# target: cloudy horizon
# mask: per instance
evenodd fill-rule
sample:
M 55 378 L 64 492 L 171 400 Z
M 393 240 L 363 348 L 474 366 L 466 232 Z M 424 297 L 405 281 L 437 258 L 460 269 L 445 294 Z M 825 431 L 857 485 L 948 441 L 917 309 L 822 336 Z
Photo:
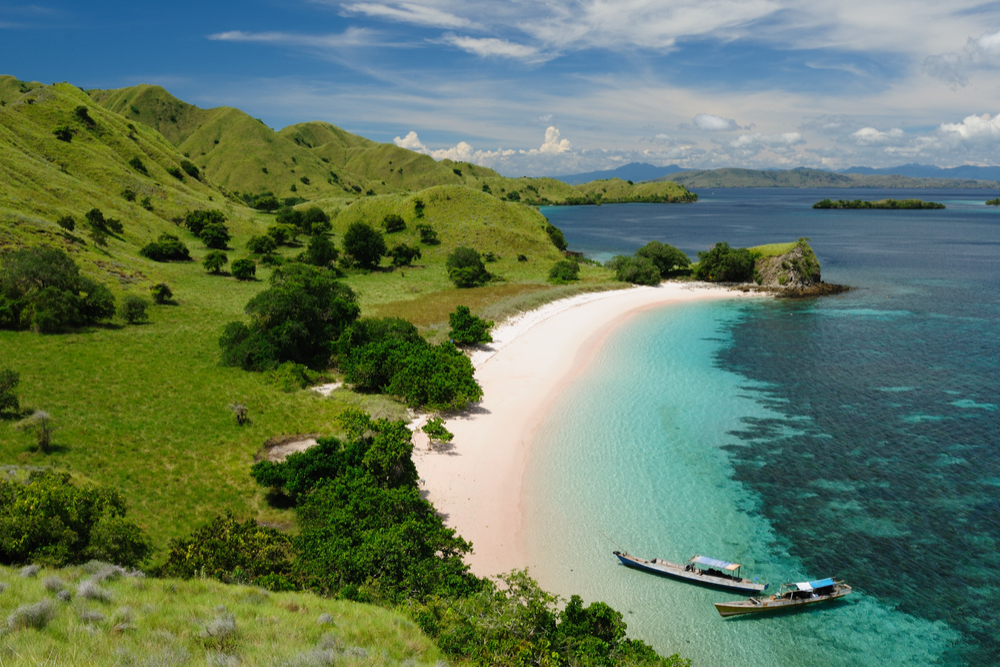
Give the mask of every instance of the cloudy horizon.
M 819 6 L 799 0 L 618 0 L 479 1 L 338 2 L 334 0 L 254 0 L 243 4 L 172 2 L 169 17 L 144 7 L 83 6 L 62 0 L 0 7 L 4 74 L 45 82 L 65 80 L 88 89 L 159 83 L 179 98 L 202 107 L 235 106 L 277 128 L 319 119 L 378 141 L 389 142 L 433 156 L 475 162 L 512 176 L 563 174 L 613 168 L 633 161 L 697 168 L 889 167 L 912 162 L 941 166 L 1000 165 L 1000 3 L 956 0 L 946 6 L 924 0 L 846 0 Z

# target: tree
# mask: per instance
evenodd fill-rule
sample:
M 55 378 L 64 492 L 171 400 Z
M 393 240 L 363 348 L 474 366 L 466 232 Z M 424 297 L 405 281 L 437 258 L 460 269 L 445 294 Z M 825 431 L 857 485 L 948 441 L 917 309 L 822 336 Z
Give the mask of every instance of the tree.
M 549 281 L 558 284 L 564 284 L 573 281 L 579 280 L 579 263 L 575 261 L 565 259 L 559 261 L 551 267 L 549 274 Z
M 272 253 L 276 250 L 277 246 L 275 239 L 269 235 L 257 235 L 251 237 L 247 243 L 247 250 L 254 254 L 260 255 L 264 255 Z
M 119 306 L 118 311 L 119 317 L 129 324 L 136 324 L 148 322 L 148 316 L 147 312 L 148 304 L 145 299 L 133 294 L 125 296 Z
M 396 233 L 405 230 L 406 226 L 404 219 L 397 214 L 389 214 L 384 217 L 383 223 L 387 234 L 388 233 Z
M 57 139 L 68 143 L 72 141 L 74 132 L 73 129 L 66 125 L 62 125 L 53 130 L 53 134 Z
M 190 176 L 195 179 L 200 180 L 201 176 L 200 171 L 197 166 L 190 161 L 185 159 L 180 164 L 181 168 Z
M 332 271 L 300 263 L 291 263 L 275 269 L 270 278 L 271 286 L 252 297 L 245 308 L 250 323 L 232 322 L 226 326 L 220 341 L 223 365 L 238 366 L 246 370 L 262 371 L 271 369 L 286 361 L 292 361 L 314 369 L 325 369 L 331 354 L 330 342 L 337 339 L 346 327 L 356 320 L 360 311 L 355 292 L 338 281 Z
M 208 271 L 214 274 L 218 274 L 228 261 L 228 258 L 226 254 L 220 250 L 214 250 L 207 253 L 203 261 L 203 267 Z
M 445 428 L 443 419 L 439 417 L 431 417 L 421 430 L 429 437 L 431 444 L 436 443 L 446 443 L 451 441 L 455 436 Z
M 556 248 L 561 251 L 565 251 L 568 246 L 562 231 L 550 223 L 546 222 L 545 231 Z
M 184 225 L 196 236 L 200 237 L 202 231 L 206 225 L 213 224 L 224 224 L 227 219 L 226 215 L 221 211 L 216 209 L 209 209 L 207 210 L 195 210 L 187 211 L 184 216 Z
M 137 156 L 130 159 L 128 163 L 130 166 L 138 172 L 144 175 L 148 175 L 148 171 L 142 160 Z
M 424 224 L 418 224 L 415 228 L 418 232 L 420 236 L 420 242 L 426 245 L 436 245 L 440 244 L 437 233 L 430 225 Z
M 80 275 L 79 268 L 67 254 L 58 248 L 34 247 L 0 253 L 0 328 L 17 329 L 31 329 L 38 332 L 48 333 L 95 323 L 112 317 L 115 312 L 115 300 L 108 288 L 92 279 Z
M 677 248 L 657 241 L 651 241 L 636 252 L 636 256 L 645 257 L 651 260 L 659 269 L 661 277 L 665 279 L 689 273 L 690 261 L 687 255 Z
M 50 450 L 52 433 L 56 430 L 52 422 L 51 416 L 46 411 L 36 410 L 29 416 L 17 423 L 15 426 L 17 430 L 34 433 L 38 449 L 41 453 L 48 453 Z
M 634 284 L 651 285 L 658 285 L 661 279 L 659 268 L 649 259 L 645 257 L 630 257 L 619 255 L 606 262 L 604 266 L 615 271 L 617 280 Z
M 6 411 L 16 412 L 20 409 L 19 398 L 15 392 L 20 380 L 20 373 L 11 369 L 0 369 L 0 414 Z
M 269 226 L 267 230 L 267 235 L 272 238 L 277 245 L 289 245 L 295 242 L 297 236 L 300 232 L 299 228 L 293 225 L 281 223 Z
M 0 562 L 7 564 L 39 563 L 56 566 L 84 563 L 94 558 L 133 568 L 147 559 L 152 551 L 151 543 L 138 527 L 126 517 L 127 507 L 123 494 L 115 488 L 86 483 L 73 485 L 69 474 L 42 470 L 31 472 L 26 484 L 18 480 L 0 479 L 0 523 L 4 528 L 0 533 Z
M 319 234 L 312 237 L 307 245 L 307 249 L 304 255 L 304 259 L 309 263 L 313 265 L 323 267 L 327 266 L 338 258 L 339 252 L 330 239 L 323 234 Z
M 302 216 L 301 228 L 304 233 L 314 235 L 325 233 L 331 229 L 331 224 L 330 217 L 320 207 L 311 207 L 304 212 Z
M 75 221 L 73 217 L 69 216 L 62 216 L 57 220 L 57 224 L 62 228 L 69 232 L 73 232 L 75 228 Z
M 84 215 L 91 229 L 100 231 L 106 233 L 123 234 L 124 228 L 120 220 L 105 217 L 100 209 L 93 208 Z
M 392 257 L 392 261 L 393 265 L 398 267 L 411 265 L 415 259 L 420 259 L 422 255 L 419 248 L 407 246 L 406 244 L 400 244 L 391 249 L 388 254 Z
M 253 280 L 256 273 L 256 262 L 249 258 L 237 259 L 232 263 L 231 270 L 232 275 L 238 280 L 243 281 Z
M 451 327 L 449 336 L 453 342 L 459 345 L 471 345 L 492 342 L 492 337 L 489 332 L 493 326 L 493 322 L 484 320 L 472 314 L 468 306 L 458 305 L 455 311 L 448 316 Z
M 303 213 L 289 206 L 285 206 L 277 210 L 276 219 L 279 224 L 292 226 L 293 227 L 298 228 L 302 227 L 304 218 Z
M 206 247 L 221 250 L 226 249 L 229 241 L 231 237 L 227 227 L 221 223 L 211 223 L 203 226 L 199 235 Z
M 448 255 L 446 262 L 449 277 L 458 288 L 469 288 L 483 285 L 492 278 L 486 269 L 480 257 L 479 253 L 472 249 L 465 247 L 458 247 Z
M 387 251 L 384 239 L 381 233 L 366 223 L 360 222 L 354 222 L 348 228 L 343 237 L 343 248 L 362 268 L 369 269 L 375 268 Z
M 745 248 L 731 248 L 727 242 L 720 242 L 708 251 L 698 251 L 699 260 L 696 270 L 696 277 L 700 280 L 704 280 L 716 282 L 747 282 L 753 279 L 755 261 L 749 250 Z
M 186 261 L 190 260 L 190 254 L 189 250 L 183 242 L 176 236 L 164 233 L 159 236 L 157 241 L 149 243 L 140 249 L 139 254 L 154 261 L 163 262 L 171 260 Z

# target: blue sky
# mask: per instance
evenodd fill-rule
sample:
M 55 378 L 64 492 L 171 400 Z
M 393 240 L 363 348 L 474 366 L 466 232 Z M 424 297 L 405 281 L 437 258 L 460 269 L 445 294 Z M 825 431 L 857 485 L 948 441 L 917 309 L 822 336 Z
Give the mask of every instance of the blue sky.
M 308 120 L 324 120 L 379 141 L 388 141 L 441 158 L 466 159 L 512 175 L 558 174 L 609 168 L 634 161 L 699 168 L 738 166 L 757 168 L 891 166 L 912 162 L 945 166 L 1000 163 L 1000 2 L 917 0 L 678 0 L 511 0 L 412 0 L 407 2 L 312 0 L 249 0 L 242 2 L 90 2 L 44 1 L 28 4 L 14 0 L 0 4 L 0 72 L 46 83 L 65 80 L 85 88 L 114 88 L 152 82 L 201 107 L 233 105 L 277 128 Z

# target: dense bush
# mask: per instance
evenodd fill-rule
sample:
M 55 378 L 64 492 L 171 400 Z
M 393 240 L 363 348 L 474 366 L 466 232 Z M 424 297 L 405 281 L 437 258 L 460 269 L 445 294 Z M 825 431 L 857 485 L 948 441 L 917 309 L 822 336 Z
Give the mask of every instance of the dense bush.
M 200 180 L 201 176 L 198 167 L 188 160 L 183 160 L 181 163 L 181 169 L 194 179 Z
M 278 245 L 290 245 L 295 243 L 297 235 L 300 233 L 300 229 L 295 225 L 284 223 L 277 224 L 267 227 L 267 235 Z
M 276 216 L 277 222 L 282 225 L 288 225 L 297 228 L 297 229 L 302 227 L 304 223 L 304 218 L 303 213 L 289 206 L 284 206 L 277 211 Z
M 130 159 L 128 163 L 130 166 L 138 172 L 144 175 L 148 175 L 147 169 L 142 160 L 137 156 Z
M 291 568 L 292 543 L 287 536 L 275 529 L 258 525 L 252 518 L 240 524 L 231 514 L 227 514 L 194 531 L 190 537 L 171 540 L 169 548 L 168 560 L 160 569 L 159 576 L 188 578 L 199 576 L 209 576 L 225 582 L 260 586 L 278 591 L 294 588 L 288 578 Z
M 115 300 L 107 287 L 79 274 L 79 268 L 65 252 L 55 248 L 35 247 L 0 253 L 0 328 L 15 329 L 30 329 L 45 333 L 91 324 L 111 318 L 115 312 Z
M 371 269 L 376 267 L 387 252 L 383 236 L 378 230 L 363 222 L 353 222 L 344 234 L 342 243 L 345 253 L 349 254 L 358 265 L 366 269 Z
M 690 261 L 686 254 L 677 248 L 657 241 L 651 241 L 636 252 L 637 256 L 646 258 L 652 261 L 658 268 L 660 275 L 663 279 L 689 274 Z
M 53 130 L 53 134 L 57 139 L 68 143 L 72 141 L 73 135 L 73 129 L 66 125 L 62 125 Z
M 158 283 L 151 286 L 150 289 L 153 297 L 154 303 L 161 305 L 169 301 L 173 295 L 172 291 L 166 283 Z
M 481 399 L 483 391 L 474 378 L 474 369 L 469 359 L 450 343 L 433 346 L 422 338 L 411 323 L 399 319 L 362 319 L 346 330 L 337 343 L 338 364 L 345 373 L 346 380 L 362 391 L 379 392 L 399 397 L 412 407 L 423 406 L 432 410 L 461 409 Z
M 617 280 L 634 284 L 651 285 L 658 285 L 661 280 L 660 270 L 653 261 L 645 257 L 630 257 L 619 255 L 606 262 L 604 266 L 615 271 Z
M 207 253 L 203 261 L 203 267 L 208 271 L 214 274 L 218 274 L 228 261 L 228 258 L 226 254 L 220 250 L 214 250 Z
M 548 278 L 551 283 L 562 284 L 579 280 L 579 263 L 575 261 L 565 259 L 559 261 L 551 267 Z
M 69 232 L 74 231 L 76 224 L 74 218 L 71 216 L 61 216 L 56 222 L 59 226 Z
M 105 233 L 112 233 L 120 235 L 124 232 L 124 228 L 122 224 L 119 220 L 112 218 L 106 218 L 101 210 L 96 208 L 93 208 L 85 214 L 85 218 L 92 229 Z
M 355 293 L 348 287 L 337 281 L 336 276 L 329 270 L 298 263 L 291 263 L 275 269 L 270 279 L 271 287 L 255 295 L 245 307 L 250 323 L 232 322 L 226 326 L 220 341 L 223 364 L 257 371 L 268 370 L 288 360 L 316 369 L 325 369 L 331 354 L 329 343 L 338 338 L 346 327 L 356 320 L 360 311 Z
M 411 265 L 415 259 L 420 259 L 422 255 L 419 248 L 407 246 L 406 244 L 399 244 L 390 250 L 388 254 L 391 256 L 393 265 L 399 267 Z
M 154 261 L 163 262 L 171 260 L 185 261 L 190 260 L 190 254 L 189 250 L 183 242 L 176 236 L 164 233 L 159 236 L 157 241 L 149 243 L 140 249 L 139 254 Z
M 492 337 L 489 332 L 493 326 L 493 322 L 484 320 L 472 314 L 468 306 L 458 305 L 455 312 L 449 315 L 450 330 L 449 337 L 456 345 L 471 345 L 492 342 Z
M 184 216 L 184 224 L 193 235 L 200 237 L 205 226 L 212 224 L 218 224 L 223 225 L 227 221 L 227 217 L 222 211 L 215 209 L 209 209 L 207 210 L 195 210 L 187 211 Z
M 128 324 L 136 324 L 148 322 L 148 312 L 147 314 L 148 303 L 140 297 L 133 294 L 124 296 L 118 308 L 118 316 Z
M 198 236 L 202 240 L 206 247 L 221 250 L 226 249 L 229 241 L 231 237 L 227 227 L 221 223 L 210 223 L 203 226 Z
M 172 176 L 178 180 L 183 181 L 184 177 L 183 172 L 177 167 L 168 167 L 166 170 L 168 174 Z
M 563 232 L 558 228 L 547 221 L 545 230 L 553 244 L 558 250 L 563 251 L 567 250 L 567 244 Z
M 0 562 L 7 564 L 41 563 L 56 566 L 80 563 L 95 559 L 133 567 L 144 561 L 151 553 L 150 541 L 133 522 L 126 518 L 127 507 L 123 496 L 117 489 L 91 484 L 72 486 L 69 474 L 46 471 L 33 471 L 25 482 L 0 478 Z
M 243 258 L 234 261 L 231 266 L 231 273 L 237 280 L 244 281 L 254 280 L 256 272 L 256 262 L 248 258 Z
M 277 243 L 275 242 L 274 238 L 268 235 L 255 235 L 250 238 L 247 243 L 247 250 L 254 254 L 262 255 L 269 254 L 275 251 L 277 247 Z
M 310 264 L 321 267 L 326 267 L 332 262 L 337 260 L 339 252 L 333 243 L 323 234 L 319 234 L 314 236 L 310 239 L 305 253 L 303 253 L 302 260 Z
M 389 214 L 385 216 L 383 223 L 387 234 L 388 233 L 396 233 L 406 229 L 406 225 L 404 219 L 397 214 Z
M 440 244 L 437 233 L 430 225 L 424 224 L 419 224 L 414 227 L 418 232 L 420 236 L 420 242 L 426 245 L 436 245 Z
M 316 235 L 326 233 L 332 229 L 331 225 L 330 216 L 318 207 L 311 207 L 303 213 L 301 228 L 305 234 Z
M 0 369 L 0 413 L 7 411 L 16 412 L 20 409 L 19 398 L 15 392 L 20 380 L 20 373 L 11 369 Z
M 483 285 L 488 282 L 491 278 L 482 261 L 478 252 L 467 247 L 458 247 L 448 255 L 446 262 L 449 277 L 458 288 L 469 288 Z
M 321 376 L 319 372 L 310 369 L 303 365 L 291 361 L 283 363 L 276 368 L 265 372 L 268 381 L 283 391 L 289 393 L 303 389 L 317 382 Z
M 747 282 L 753 279 L 755 261 L 750 251 L 745 248 L 731 248 L 727 242 L 720 242 L 708 251 L 702 251 L 698 252 L 699 261 L 696 268 L 696 277 L 700 280 L 704 280 L 716 282 Z

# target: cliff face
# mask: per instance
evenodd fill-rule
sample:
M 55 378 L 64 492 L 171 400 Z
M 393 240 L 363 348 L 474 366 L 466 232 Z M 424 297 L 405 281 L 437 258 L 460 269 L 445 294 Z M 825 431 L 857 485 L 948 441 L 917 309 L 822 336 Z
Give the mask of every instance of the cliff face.
M 820 264 L 813 251 L 805 240 L 801 240 L 793 246 L 791 250 L 781 255 L 764 257 L 758 259 L 755 264 L 755 276 L 759 285 L 766 288 L 789 289 L 802 289 L 821 283 Z

